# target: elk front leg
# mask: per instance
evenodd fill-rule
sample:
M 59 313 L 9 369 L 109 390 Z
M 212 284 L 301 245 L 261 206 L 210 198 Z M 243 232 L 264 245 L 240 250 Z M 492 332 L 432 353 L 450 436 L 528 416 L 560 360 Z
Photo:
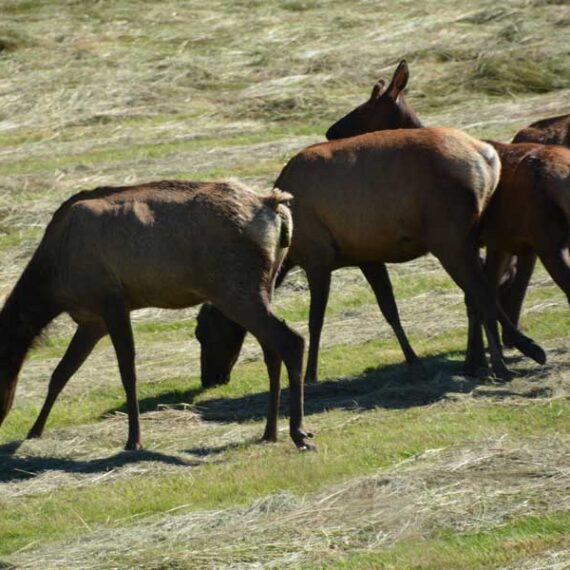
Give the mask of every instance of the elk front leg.
M 44 430 L 47 419 L 56 400 L 63 389 L 69 380 L 81 366 L 91 353 L 100 338 L 106 334 L 106 330 L 103 326 L 93 325 L 79 325 L 63 357 L 52 374 L 49 384 L 47 397 L 35 423 L 29 432 L 27 438 L 29 439 L 41 437 Z
M 318 378 L 318 359 L 320 342 L 326 308 L 329 295 L 331 279 L 331 272 L 326 268 L 313 268 L 307 271 L 310 294 L 309 331 L 310 339 L 307 366 L 305 377 L 305 382 L 316 382 Z

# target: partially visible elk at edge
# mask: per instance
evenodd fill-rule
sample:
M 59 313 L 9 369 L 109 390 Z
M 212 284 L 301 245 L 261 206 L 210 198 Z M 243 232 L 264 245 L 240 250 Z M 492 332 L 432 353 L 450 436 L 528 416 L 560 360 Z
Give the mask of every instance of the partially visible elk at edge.
M 528 142 L 532 142 L 544 144 L 549 144 L 565 146 L 570 148 L 570 114 L 544 119 L 535 122 L 518 132 L 513 139 L 512 143 Z
M 497 151 L 501 159 L 502 167 L 500 182 L 483 219 L 481 238 L 487 249 L 487 274 L 493 284 L 499 284 L 512 254 L 519 256 L 514 283 L 501 294 L 501 301 L 511 321 L 518 326 L 522 303 L 538 254 L 549 274 L 570 300 L 570 266 L 568 252 L 570 233 L 570 150 L 559 146 L 528 143 L 508 144 L 489 141 Z M 327 138 L 336 139 L 354 136 L 362 133 L 397 128 L 420 128 L 424 126 L 405 98 L 403 91 L 409 79 L 407 62 L 402 61 L 396 70 L 389 87 L 384 90 L 382 82 L 376 84 L 368 101 L 357 107 L 328 129 Z M 543 142 L 568 143 L 568 130 L 570 126 L 570 115 L 534 123 L 516 135 L 514 141 L 528 140 L 532 137 Z M 482 363 L 483 355 L 482 339 L 475 333 L 475 337 L 470 339 L 472 361 L 476 367 Z M 513 344 L 509 331 L 504 331 L 503 336 L 507 344 Z
M 536 252 L 532 251 L 517 256 L 510 262 L 513 267 L 516 263 L 516 274 L 509 287 L 501 297 L 510 318 L 513 323 L 518 327 L 523 302 L 537 259 Z M 512 143 L 530 142 L 553 145 L 559 145 L 570 148 L 570 114 L 536 121 L 517 133 L 513 139 Z M 511 344 L 508 335 L 503 334 L 504 340 L 507 345 Z
M 53 319 L 63 312 L 68 312 L 78 326 L 65 354 L 51 377 L 47 399 L 28 437 L 40 437 L 52 406 L 66 383 L 87 358 L 100 338 L 109 333 L 117 356 L 122 382 L 126 393 L 129 425 L 126 449 L 140 448 L 139 412 L 136 391 L 135 350 L 129 312 L 142 307 L 184 308 L 208 301 L 255 335 L 262 345 L 272 387 L 278 384 L 282 359 L 286 364 L 291 388 L 290 409 L 290 435 L 299 448 L 311 447 L 303 430 L 303 396 L 302 383 L 303 339 L 272 313 L 269 303 L 275 277 L 291 239 L 292 221 L 287 204 L 292 196 L 276 191 L 264 198 L 236 183 L 194 183 L 164 181 L 129 187 L 104 188 L 78 193 L 62 204 L 48 225 L 42 240 L 0 313 L 0 425 L 12 406 L 19 372 L 25 357 L 34 340 Z M 276 440 L 278 402 L 271 402 L 264 439 Z
M 287 261 L 288 266 L 299 265 L 306 271 L 311 295 L 309 323 L 310 341 L 306 380 L 316 379 L 319 341 L 329 289 L 331 272 L 338 267 L 373 264 L 376 272 L 386 262 L 405 262 L 431 251 L 465 293 L 471 331 L 476 313 L 483 318 L 491 349 L 492 368 L 497 376 L 506 377 L 510 374 L 504 363 L 496 330 L 496 299 L 483 274 L 478 252 L 477 228 L 498 181 L 500 168 L 498 156 L 492 146 L 453 129 L 421 129 L 378 132 L 312 146 L 300 152 L 284 167 L 275 185 L 293 195 L 292 212 L 295 230 Z M 205 386 L 227 379 L 245 334 L 214 310 L 199 318 L 197 331 L 202 347 L 202 381 Z M 544 353 L 537 345 L 522 335 L 499 313 L 503 323 L 517 339 L 517 347 L 538 362 L 544 362 Z M 217 378 L 209 377 L 215 362 Z M 224 339 L 224 347 L 216 337 Z

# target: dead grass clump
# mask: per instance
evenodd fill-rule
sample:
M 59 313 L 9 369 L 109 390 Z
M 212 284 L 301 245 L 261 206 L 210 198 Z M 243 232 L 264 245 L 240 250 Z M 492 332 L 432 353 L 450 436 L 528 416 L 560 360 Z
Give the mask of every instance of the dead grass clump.
M 459 20 L 461 22 L 478 25 L 485 24 L 496 21 L 505 19 L 511 15 L 512 11 L 502 7 L 498 7 L 491 9 L 485 9 L 464 17 Z
M 446 46 L 442 45 L 436 47 L 419 50 L 410 53 L 409 57 L 410 61 L 419 60 L 426 63 L 437 63 L 458 62 L 473 61 L 480 54 L 474 49 L 469 47 L 455 46 Z
M 535 6 L 544 6 L 555 5 L 555 6 L 559 5 L 566 6 L 567 4 L 567 0 L 533 0 L 529 3 Z
M 517 42 L 524 42 L 524 27 L 522 23 L 513 21 L 509 23 L 500 30 L 497 35 L 498 39 L 504 42 L 512 43 Z
M 570 80 L 570 69 L 565 61 L 555 58 L 546 59 L 537 55 L 529 54 L 522 55 L 503 53 L 481 54 L 466 77 L 464 84 L 465 88 L 492 95 L 507 95 L 513 93 L 545 93 L 566 87 Z
M 570 14 L 560 17 L 554 24 L 555 26 L 560 28 L 564 28 L 570 26 Z
M 561 548 L 553 549 L 535 556 L 533 556 L 523 562 L 519 561 L 511 565 L 502 568 L 501 570 L 567 570 L 570 566 L 570 550 L 563 547 Z
M 309 110 L 310 106 L 306 104 L 302 95 L 284 97 L 251 99 L 246 105 L 241 105 L 247 117 L 255 119 L 266 119 L 270 117 L 275 121 L 283 121 L 290 120 L 294 117 L 298 117 L 306 115 Z
M 293 12 L 305 12 L 313 9 L 318 8 L 321 3 L 313 1 L 293 0 L 281 0 L 280 7 L 285 10 Z
M 5 40 L 7 39 L 0 38 L 0 53 L 6 51 L 11 51 L 15 49 L 16 49 L 16 45 L 12 42 L 9 40 Z
M 300 74 L 276 79 L 272 79 L 258 83 L 247 89 L 242 91 L 238 98 L 229 98 L 224 106 L 224 112 L 233 117 L 237 112 L 242 117 L 259 121 L 279 123 L 285 121 L 290 123 L 303 120 L 309 121 L 316 117 L 326 117 L 331 115 L 331 102 L 322 97 L 316 84 L 317 76 L 323 82 L 327 83 L 327 77 L 307 74 Z
M 0 37 L 0 56 L 9 52 L 13 52 L 28 45 L 29 41 L 21 35 L 14 32 L 4 31 Z

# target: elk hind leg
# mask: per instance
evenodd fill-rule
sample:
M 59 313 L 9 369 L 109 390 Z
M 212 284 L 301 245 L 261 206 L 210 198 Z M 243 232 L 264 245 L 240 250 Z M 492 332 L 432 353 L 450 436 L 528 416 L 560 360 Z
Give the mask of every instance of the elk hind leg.
M 487 281 L 482 269 L 477 247 L 473 244 L 464 246 L 463 250 L 441 251 L 433 250 L 435 254 L 451 277 L 464 292 L 468 309 L 468 314 L 471 320 L 482 322 L 487 335 L 491 357 L 492 370 L 497 377 L 505 380 L 510 378 L 511 374 L 505 365 L 498 336 L 496 332 L 496 321 L 497 317 L 496 300 L 493 290 Z M 475 326 L 474 322 L 470 322 L 470 328 Z
M 272 442 L 277 442 L 277 425 L 279 409 L 280 395 L 280 387 L 281 359 L 278 354 L 272 351 L 266 347 L 262 346 L 270 383 L 269 398 L 269 402 L 266 425 L 264 433 L 261 441 Z
M 314 449 L 313 445 L 307 440 L 312 435 L 304 431 L 303 425 L 304 411 L 304 401 L 302 373 L 304 342 L 302 337 L 291 329 L 284 321 L 276 317 L 271 310 L 268 299 L 259 294 L 257 300 L 252 294 L 253 300 L 246 303 L 226 301 L 216 303 L 227 316 L 245 328 L 255 336 L 263 348 L 266 360 L 269 356 L 270 367 L 277 367 L 277 358 L 284 362 L 288 372 L 290 389 L 290 435 L 298 449 Z M 276 415 L 278 410 L 275 396 L 270 396 L 270 414 Z M 271 423 L 277 418 L 270 420 L 265 432 L 271 433 L 273 429 Z
M 121 379 L 126 394 L 128 417 L 128 437 L 125 449 L 130 450 L 141 449 L 139 411 L 136 388 L 135 353 L 134 341 L 129 312 L 123 300 L 117 296 L 107 299 L 104 310 L 104 318 L 117 356 Z
M 516 267 L 516 273 L 511 283 L 499 286 L 499 302 L 509 319 L 515 327 L 519 328 L 520 317 L 522 306 L 528 287 L 529 283 L 535 267 L 537 256 L 533 252 L 526 254 L 517 256 Z M 502 338 L 504 346 L 513 347 L 513 341 L 509 334 L 503 329 Z

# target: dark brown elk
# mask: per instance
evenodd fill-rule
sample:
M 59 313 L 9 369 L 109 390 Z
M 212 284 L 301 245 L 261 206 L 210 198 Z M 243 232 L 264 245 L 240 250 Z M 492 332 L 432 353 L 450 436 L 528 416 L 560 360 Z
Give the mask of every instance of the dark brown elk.
M 291 390 L 290 411 L 290 435 L 299 448 L 309 447 L 303 427 L 303 390 L 302 381 L 303 339 L 272 313 L 269 305 L 274 279 L 291 240 L 292 222 L 287 203 L 292 196 L 277 191 L 263 198 L 235 182 L 203 183 L 164 181 L 128 187 L 102 188 L 78 193 L 62 204 L 48 225 L 42 240 L 0 313 L 0 425 L 12 406 L 18 375 L 24 359 L 34 340 L 57 315 L 67 312 L 78 325 L 67 351 L 51 377 L 47 399 L 28 437 L 40 437 L 51 408 L 64 386 L 90 354 L 100 338 L 109 333 L 116 353 L 122 382 L 126 393 L 129 423 L 127 449 L 140 448 L 139 412 L 136 391 L 135 350 L 129 312 L 144 307 L 184 308 L 208 301 L 253 334 L 262 346 L 272 386 L 279 383 L 281 360 L 287 365 Z M 277 408 L 269 411 L 265 439 L 275 440 Z
M 407 62 L 403 59 L 398 66 L 389 85 L 385 88 L 385 82 L 381 79 L 375 84 L 368 100 L 358 106 L 331 126 L 326 133 L 326 139 L 333 140 L 351 137 L 365 133 L 392 129 L 413 128 L 420 128 L 425 127 L 415 112 L 407 102 L 404 91 L 409 80 L 409 72 Z
M 516 266 L 516 274 L 509 287 L 504 290 L 500 296 L 502 304 L 514 325 L 518 328 L 522 306 L 529 282 L 535 267 L 537 257 L 536 252 L 532 251 L 523 255 L 516 256 L 510 263 Z M 543 144 L 560 145 L 570 148 L 570 114 L 556 117 L 540 120 L 523 129 L 516 134 L 512 141 L 513 143 L 526 142 L 531 142 Z M 510 340 L 507 335 L 503 334 L 504 344 L 511 345 Z
M 483 319 L 490 343 L 492 367 L 498 377 L 508 377 L 509 373 L 504 363 L 495 329 L 496 311 L 495 295 L 485 279 L 478 255 L 477 228 L 498 181 L 501 164 L 493 147 L 454 129 L 404 129 L 369 134 L 312 146 L 300 152 L 288 162 L 275 185 L 294 196 L 292 209 L 295 231 L 288 257 L 288 263 L 300 265 L 307 273 L 311 295 L 309 364 L 316 367 L 318 344 L 329 287 L 331 271 L 339 267 L 359 265 L 364 263 L 405 262 L 431 251 L 465 293 L 471 323 L 476 314 Z M 217 362 L 217 373 L 227 376 L 244 337 L 218 313 L 212 312 L 199 319 L 198 332 L 202 347 L 202 364 Z M 545 358 L 542 349 L 510 326 L 520 350 L 541 363 Z M 221 327 L 225 330 L 223 347 L 217 337 Z M 204 374 L 209 366 L 202 371 L 203 384 L 210 383 Z M 225 352 L 225 361 L 219 361 L 222 348 Z M 227 350 L 230 337 L 233 350 Z
M 559 146 L 547 146 L 540 144 L 506 144 L 490 141 L 501 158 L 502 168 L 500 182 L 483 219 L 482 230 L 482 243 L 487 245 L 487 273 L 494 285 L 498 284 L 513 254 L 520 256 L 513 289 L 501 297 L 511 321 L 517 325 L 521 305 L 537 254 L 552 277 L 570 300 L 570 268 L 568 260 L 570 217 L 570 151 Z M 395 124 L 406 129 L 415 123 L 415 127 L 421 127 L 421 123 L 405 99 L 402 91 L 408 82 L 409 74 L 407 63 L 403 60 L 396 70 L 390 87 L 382 92 L 374 91 L 370 100 L 356 108 L 332 126 L 327 132 L 327 137 L 334 139 L 352 136 L 357 132 L 367 132 L 394 128 Z M 480 332 L 470 329 L 475 336 L 471 338 L 469 356 L 470 368 L 475 368 L 482 364 L 484 357 Z M 393 112 L 390 120 L 385 119 L 397 106 L 398 112 Z M 562 125 L 566 122 L 553 119 L 553 123 Z M 503 335 L 510 341 L 510 334 L 506 330 Z
M 229 383 L 231 370 L 237 360 L 246 333 L 245 329 L 227 319 L 213 306 L 204 305 L 199 312 L 196 333 L 196 337 L 202 342 L 201 379 L 204 388 Z M 373 290 L 380 310 L 395 334 L 408 364 L 413 365 L 420 362 L 411 345 L 401 324 L 389 275 L 384 263 L 363 262 L 358 266 Z M 317 354 L 313 351 L 307 365 L 305 377 L 305 382 L 315 382 L 317 378 Z M 289 256 L 282 265 L 276 281 L 276 287 L 279 287 L 287 274 L 296 265 Z M 326 299 L 322 311 L 321 323 L 318 327 L 314 316 L 311 324 L 312 338 L 317 342 L 316 335 L 320 336 L 326 305 Z M 330 285 L 330 274 L 326 290 L 327 299 Z
M 550 144 L 570 147 L 570 114 L 551 118 L 543 119 L 533 123 L 516 134 L 512 142 L 514 143 L 525 142 L 533 142 L 543 144 Z

